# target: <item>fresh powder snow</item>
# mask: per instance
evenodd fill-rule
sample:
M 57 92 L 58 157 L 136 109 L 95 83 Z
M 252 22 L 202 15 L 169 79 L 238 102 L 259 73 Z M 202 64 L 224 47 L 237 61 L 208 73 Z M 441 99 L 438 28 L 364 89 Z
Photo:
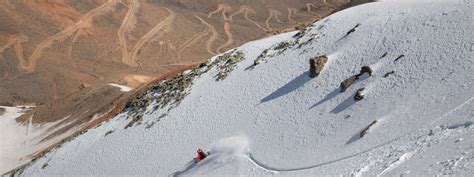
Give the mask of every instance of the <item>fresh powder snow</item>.
M 130 108 L 111 120 L 79 136 L 46 154 L 16 174 L 22 176 L 112 175 L 171 176 L 203 175 L 210 176 L 318 176 L 322 175 L 391 176 L 408 174 L 414 176 L 453 175 L 466 176 L 474 174 L 474 94 L 473 7 L 471 1 L 461 0 L 440 1 L 386 1 L 370 3 L 343 10 L 317 22 L 304 31 L 287 33 L 248 43 L 228 53 L 242 52 L 244 57 L 225 78 L 215 80 L 221 68 L 215 67 L 195 78 L 181 102 L 173 107 L 161 107 L 156 99 L 144 110 L 141 122 L 125 129 L 132 120 Z M 309 58 L 326 55 L 328 60 L 320 74 L 314 78 L 309 77 Z M 342 81 L 359 73 L 362 66 L 369 66 L 372 71 L 371 76 L 364 74 L 342 93 L 339 87 Z M 198 163 L 193 162 L 198 147 L 210 152 L 210 156 Z M 355 93 L 361 88 L 363 99 L 359 101 L 354 100 Z M 158 97 L 165 92 L 148 92 L 150 97 Z M 218 55 L 210 61 L 217 61 Z

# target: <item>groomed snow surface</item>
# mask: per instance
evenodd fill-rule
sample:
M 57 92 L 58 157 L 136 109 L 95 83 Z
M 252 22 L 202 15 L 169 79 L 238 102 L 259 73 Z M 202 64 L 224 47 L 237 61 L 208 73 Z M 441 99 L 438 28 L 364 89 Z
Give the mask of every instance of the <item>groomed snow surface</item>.
M 238 175 L 247 176 L 317 176 L 323 175 L 390 176 L 405 174 L 412 176 L 451 175 L 466 176 L 474 174 L 474 87 L 473 14 L 472 1 L 453 0 L 430 2 L 377 2 L 354 7 L 337 13 L 317 22 L 300 38 L 293 37 L 297 32 L 288 33 L 249 43 L 236 49 L 245 53 L 245 59 L 222 81 L 215 81 L 216 67 L 194 80 L 190 92 L 181 103 L 153 126 L 148 129 L 146 123 L 157 119 L 163 111 L 151 111 L 154 105 L 150 106 L 144 116 L 143 124 L 123 129 L 132 119 L 126 119 L 127 111 L 112 120 L 70 141 L 36 161 L 19 175 L 28 176 L 111 175 L 169 176 L 191 175 L 224 176 Z M 268 58 L 254 68 L 248 69 L 264 50 L 276 45 L 283 41 L 297 42 L 281 54 Z M 357 81 L 343 93 L 339 93 L 339 83 L 357 73 L 362 66 L 371 66 L 374 75 Z M 321 55 L 327 55 L 329 59 L 322 73 L 316 79 L 308 76 L 308 59 Z M 198 147 L 211 151 L 211 155 L 196 165 L 192 161 Z M 365 98 L 359 102 L 352 101 L 356 90 L 364 87 Z M 361 139 L 360 132 L 374 120 L 378 120 Z M 354 32 L 345 34 L 358 24 Z M 396 61 L 401 54 L 405 56 Z

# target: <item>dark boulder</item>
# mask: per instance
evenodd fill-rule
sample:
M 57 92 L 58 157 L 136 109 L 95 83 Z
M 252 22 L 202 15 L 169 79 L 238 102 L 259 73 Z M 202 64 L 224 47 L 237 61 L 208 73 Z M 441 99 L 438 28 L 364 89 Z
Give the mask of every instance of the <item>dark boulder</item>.
M 358 24 L 355 26 L 350 30 L 346 33 L 346 37 L 347 36 L 352 33 L 356 31 L 356 28 L 360 26 L 360 24 Z
M 360 136 L 361 138 L 365 136 L 365 135 L 368 131 L 370 128 L 371 127 L 377 123 L 377 120 L 375 120 L 372 122 L 365 128 L 361 131 Z
M 356 75 L 357 79 L 359 79 L 359 77 L 366 73 L 367 73 L 369 77 L 373 75 L 372 74 L 373 70 L 368 66 L 363 66 L 360 71 L 360 73 Z
M 383 78 L 386 78 L 391 75 L 395 73 L 395 71 L 389 71 L 391 72 L 386 72 L 388 73 L 384 74 Z
M 313 58 L 310 59 L 310 77 L 315 78 L 313 77 L 317 77 L 320 74 L 323 69 L 325 65 L 328 60 L 328 57 L 324 55 L 322 56 L 320 56 Z
M 361 88 L 357 90 L 355 95 L 354 98 L 355 101 L 359 101 L 363 99 L 364 97 L 364 92 L 363 94 L 364 88 Z
M 203 62 L 203 63 L 198 64 L 198 68 L 203 68 L 209 65 L 208 64 L 207 62 Z
M 368 66 L 363 66 L 361 69 L 360 74 L 362 74 L 366 73 L 370 76 L 372 76 L 372 74 L 373 70 Z
M 406 56 L 402 54 L 400 55 L 393 61 L 396 62 L 400 59 Z
M 341 81 L 340 88 L 340 92 L 343 92 L 347 90 L 347 88 L 348 88 L 358 79 L 357 76 L 351 76 L 351 77 L 347 79 L 342 82 Z

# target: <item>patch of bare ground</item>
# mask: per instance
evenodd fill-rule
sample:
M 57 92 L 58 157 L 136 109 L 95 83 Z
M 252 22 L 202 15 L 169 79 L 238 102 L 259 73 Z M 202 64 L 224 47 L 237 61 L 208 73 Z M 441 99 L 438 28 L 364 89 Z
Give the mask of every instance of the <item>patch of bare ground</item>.
M 81 127 L 74 135 L 109 119 L 121 111 L 128 99 L 148 85 L 181 72 L 191 64 L 199 63 L 213 56 L 249 41 L 280 33 L 299 29 L 336 11 L 351 5 L 353 1 L 325 0 L 316 1 L 264 0 L 259 1 L 249 0 L 240 1 L 222 0 L 214 0 L 203 3 L 192 0 L 173 1 L 105 0 L 76 1 L 72 0 L 56 1 L 41 0 L 37 1 L 24 1 L 6 0 L 0 2 L 0 20 L 2 24 L 0 28 L 0 104 L 18 105 L 31 104 L 38 105 L 35 109 L 16 120 L 21 123 L 30 118 L 34 124 L 41 124 L 61 121 L 56 130 L 48 133 L 45 139 L 51 139 L 63 133 Z M 110 82 L 137 88 L 131 92 L 121 92 L 119 88 L 108 85 Z
M 66 126 L 54 132 L 47 132 L 50 133 L 43 141 L 47 140 L 60 135 L 64 131 L 76 126 L 77 130 L 66 136 L 61 140 L 50 145 L 45 148 L 36 150 L 29 155 L 27 157 L 34 161 L 34 160 L 43 156 L 48 152 L 55 148 L 59 147 L 66 142 L 67 142 L 84 133 L 89 129 L 98 126 L 103 123 L 118 115 L 119 113 L 123 112 L 126 106 L 130 99 L 142 94 L 147 91 L 151 87 L 159 83 L 164 80 L 169 79 L 187 70 L 191 69 L 197 65 L 195 64 L 191 64 L 174 69 L 168 72 L 163 74 L 159 77 L 137 88 L 132 92 L 122 94 L 118 97 L 108 106 L 100 105 L 104 112 L 99 112 L 100 116 L 94 119 L 90 119 L 88 121 L 82 122 L 75 121 L 73 120 L 78 119 L 71 116 L 65 120 L 64 119 L 62 124 L 72 124 L 71 127 Z M 17 119 L 20 122 L 24 122 L 28 120 L 31 115 L 37 113 L 39 109 L 47 109 L 48 107 L 40 108 L 32 112 L 31 111 Z M 6 173 L 9 174 L 20 171 L 25 167 L 29 165 L 29 163 L 21 166 Z M 109 86 L 105 89 L 119 90 L 118 88 Z M 44 119 L 42 120 L 33 120 L 36 121 L 47 121 Z M 97 96 L 95 94 L 91 92 L 91 95 Z M 89 115 L 89 118 L 91 118 L 95 116 Z M 105 97 L 100 96 L 99 100 L 100 99 Z M 50 129 L 56 128 L 55 126 Z M 62 126 L 60 124 L 56 126 Z M 73 121 L 72 123 L 69 121 Z M 88 113 L 89 111 L 85 112 Z

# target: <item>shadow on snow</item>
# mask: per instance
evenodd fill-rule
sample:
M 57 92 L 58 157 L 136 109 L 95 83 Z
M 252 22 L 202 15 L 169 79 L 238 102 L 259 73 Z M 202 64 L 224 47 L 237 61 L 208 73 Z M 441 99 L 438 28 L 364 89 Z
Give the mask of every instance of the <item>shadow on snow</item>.
M 297 89 L 303 85 L 310 80 L 311 80 L 311 77 L 309 77 L 309 73 L 310 72 L 306 71 L 295 78 L 288 83 L 278 89 L 266 97 L 261 100 L 261 103 L 265 102 L 270 101 L 277 98 L 287 94 Z

